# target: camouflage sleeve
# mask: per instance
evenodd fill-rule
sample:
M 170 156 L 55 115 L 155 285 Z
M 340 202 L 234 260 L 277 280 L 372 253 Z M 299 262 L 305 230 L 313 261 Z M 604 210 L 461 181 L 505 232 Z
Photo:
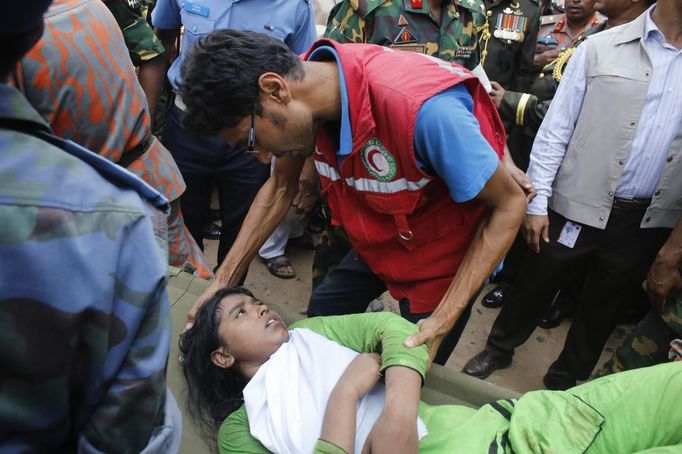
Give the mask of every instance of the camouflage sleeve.
M 0 269 L 4 270 L 0 283 L 0 341 L 4 347 L 0 359 L 13 367 L 3 369 L 4 380 L 0 387 L 2 432 L 21 445 L 39 443 L 48 451 L 46 440 L 69 440 L 76 430 L 80 433 L 79 446 L 85 449 L 95 447 L 99 452 L 136 453 L 144 448 L 164 418 L 165 390 L 165 372 L 170 340 L 169 306 L 165 289 L 165 265 L 161 260 L 150 219 L 133 210 L 118 212 L 106 209 L 108 201 L 102 201 L 101 210 L 89 214 L 56 208 L 0 206 L 0 218 L 6 228 L 0 227 Z
M 147 9 L 140 6 L 133 8 L 126 4 L 124 0 L 108 0 L 104 2 L 116 20 L 121 30 L 132 61 L 135 66 L 139 66 L 145 62 L 154 58 L 160 55 L 164 52 L 164 48 L 162 44 L 147 21 L 145 11 Z
M 147 206 L 148 215 L 121 230 L 120 247 L 116 274 L 114 278 L 114 291 L 113 312 L 118 315 L 126 326 L 126 336 L 119 344 L 109 347 L 124 350 L 125 355 L 117 371 L 106 383 L 108 389 L 103 399 L 91 415 L 82 435 L 94 446 L 104 452 L 139 452 L 148 444 L 155 431 L 164 421 L 165 392 L 166 388 L 166 365 L 169 352 L 171 327 L 170 310 L 166 288 L 166 253 L 165 217 L 157 210 Z
M 335 5 L 330 12 L 325 30 L 324 37 L 332 39 L 341 43 L 362 43 L 366 41 L 365 36 L 365 20 L 357 14 L 357 12 L 351 5 L 350 0 L 343 0 Z
M 529 128 L 537 132 L 549 107 L 551 100 L 541 101 L 535 96 L 530 94 L 510 91 L 506 91 L 504 95 L 498 110 L 503 121 L 512 123 Z

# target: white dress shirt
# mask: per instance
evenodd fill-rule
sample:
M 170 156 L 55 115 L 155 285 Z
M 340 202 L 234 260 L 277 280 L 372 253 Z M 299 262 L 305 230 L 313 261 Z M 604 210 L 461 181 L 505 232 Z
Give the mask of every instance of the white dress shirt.
M 682 51 L 667 43 L 664 36 L 650 17 L 655 5 L 645 12 L 646 18 L 642 42 L 652 64 L 653 69 L 644 104 L 628 158 L 615 193 L 617 198 L 651 198 L 663 169 L 667 153 L 675 135 L 682 125 Z M 558 89 L 536 137 L 531 153 L 528 174 L 537 188 L 537 197 L 528 205 L 528 214 L 539 215 L 547 214 L 548 199 L 552 196 L 552 184 L 560 166 L 580 114 L 587 86 L 585 44 L 577 47 L 567 66 Z

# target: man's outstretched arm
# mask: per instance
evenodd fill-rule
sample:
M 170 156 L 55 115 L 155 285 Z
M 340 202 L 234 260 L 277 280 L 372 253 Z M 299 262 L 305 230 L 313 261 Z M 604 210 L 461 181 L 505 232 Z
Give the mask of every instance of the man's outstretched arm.
M 487 206 L 488 211 L 481 221 L 478 229 L 452 282 L 433 314 L 420 325 L 420 332 L 406 339 L 406 346 L 417 346 L 427 342 L 429 346 L 430 358 L 434 357 L 444 337 L 454 325 L 485 278 L 489 276 L 505 255 L 517 233 L 527 206 L 523 192 L 504 168 L 504 164 L 500 162 L 495 171 L 476 198 Z
M 277 159 L 270 177 L 259 191 L 251 206 L 238 235 L 231 249 L 217 270 L 215 278 L 209 286 L 200 296 L 188 314 L 188 322 L 192 322 L 197 311 L 206 300 L 222 287 L 236 284 L 241 277 L 245 273 L 258 250 L 285 216 L 298 191 L 299 177 L 305 158 L 289 156 Z

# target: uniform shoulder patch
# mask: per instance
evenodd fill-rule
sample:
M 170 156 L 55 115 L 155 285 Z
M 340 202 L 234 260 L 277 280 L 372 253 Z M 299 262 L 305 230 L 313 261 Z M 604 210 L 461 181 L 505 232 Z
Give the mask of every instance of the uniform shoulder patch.
M 485 6 L 482 0 L 454 0 L 455 4 L 476 13 L 481 14 L 485 17 L 485 13 L 486 11 Z
M 369 15 L 376 9 L 384 4 L 393 2 L 390 0 L 350 0 L 349 2 L 351 7 L 360 17 L 365 18 Z

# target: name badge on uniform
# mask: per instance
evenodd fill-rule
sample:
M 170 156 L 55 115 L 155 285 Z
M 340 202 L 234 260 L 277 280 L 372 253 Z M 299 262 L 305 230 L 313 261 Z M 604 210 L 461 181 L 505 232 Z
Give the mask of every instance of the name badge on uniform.
M 567 220 L 559 235 L 557 242 L 567 247 L 572 249 L 575 245 L 582 227 L 582 226 L 578 224 Z
M 523 42 L 525 38 L 525 33 L 527 25 L 526 17 L 508 8 L 506 8 L 502 13 L 498 14 L 494 31 L 493 36 L 499 39 L 503 40 L 519 42 Z
M 209 8 L 205 5 L 204 5 L 189 1 L 186 1 L 183 5 L 183 10 L 187 12 L 203 16 L 204 17 L 209 17 Z
M 465 60 L 470 58 L 475 49 L 475 46 L 460 46 L 455 52 L 455 58 L 459 59 L 463 59 Z

